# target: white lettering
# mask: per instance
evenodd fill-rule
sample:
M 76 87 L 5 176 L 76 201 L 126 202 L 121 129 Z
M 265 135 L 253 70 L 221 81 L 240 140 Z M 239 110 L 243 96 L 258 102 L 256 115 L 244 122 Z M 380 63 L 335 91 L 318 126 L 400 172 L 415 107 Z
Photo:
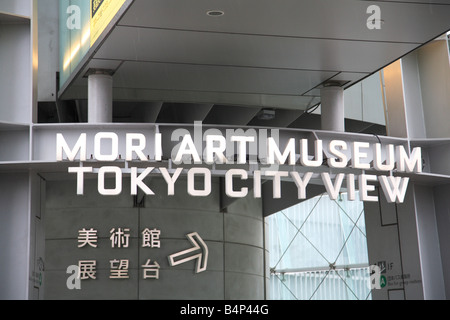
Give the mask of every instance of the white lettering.
M 136 167 L 132 167 L 131 170 L 131 195 L 137 195 L 138 193 L 138 187 L 147 195 L 154 195 L 154 192 L 142 181 L 155 169 L 151 167 L 147 168 L 138 176 L 138 171 Z
M 159 168 L 159 169 L 165 180 L 168 185 L 168 194 L 169 196 L 173 196 L 175 193 L 175 189 L 174 185 L 177 180 L 181 174 L 183 170 L 182 168 L 177 168 L 175 171 L 175 172 L 171 178 L 170 174 L 166 168 L 163 167 Z
M 403 146 L 397 146 L 396 151 L 397 149 L 397 169 L 402 172 L 406 172 L 411 173 L 411 172 L 422 173 L 422 163 L 421 148 L 414 148 L 409 157 L 407 153 Z
M 358 169 L 370 169 L 370 163 L 362 163 L 361 160 L 363 159 L 367 159 L 369 155 L 365 152 L 363 152 L 359 149 L 364 148 L 369 148 L 370 144 L 366 142 L 353 142 L 352 157 L 352 164 L 353 168 Z
M 290 174 L 294 181 L 298 189 L 298 199 L 306 199 L 306 187 L 313 175 L 313 174 L 314 173 L 310 172 L 304 174 L 303 178 L 300 178 L 300 176 L 298 172 L 292 171 L 294 172 L 290 172 Z
M 249 132 L 231 135 L 225 138 L 220 130 L 209 129 L 205 136 L 205 149 L 201 150 L 193 140 L 188 131 L 179 131 L 181 142 L 172 151 L 176 164 L 192 159 L 196 163 L 202 163 L 202 158 L 209 164 L 219 163 L 224 164 L 234 163 L 233 159 L 226 157 L 229 148 L 237 148 L 237 164 L 250 164 L 248 169 L 228 169 L 223 175 L 225 179 L 225 195 L 235 198 L 246 197 L 250 192 L 250 185 L 253 184 L 253 196 L 259 199 L 262 195 L 262 175 L 272 178 L 273 198 L 277 199 L 281 198 L 282 179 L 288 178 L 296 184 L 299 199 L 306 199 L 306 188 L 314 173 L 309 171 L 302 176 L 296 171 L 278 171 L 278 164 L 296 165 L 295 138 L 287 139 L 283 150 L 278 144 L 279 138 L 267 137 L 267 132 L 263 130 L 264 144 L 255 143 L 257 138 Z M 422 172 L 422 155 L 421 148 L 414 148 L 411 152 L 402 145 L 396 146 L 389 144 L 384 146 L 380 143 L 373 145 L 367 142 L 354 142 L 350 144 L 341 140 L 333 140 L 328 143 L 328 150 L 324 150 L 322 140 L 314 140 L 314 148 L 310 148 L 308 139 L 300 139 L 300 163 L 306 167 L 320 167 L 324 165 L 324 153 L 328 156 L 327 163 L 330 168 L 341 169 L 351 165 L 354 169 L 392 172 L 390 176 L 379 176 L 363 173 L 357 177 L 360 197 L 361 201 L 378 201 L 378 195 L 369 193 L 375 190 L 375 185 L 369 185 L 370 181 L 378 181 L 389 203 L 403 203 L 410 179 L 391 176 L 394 168 L 401 172 Z M 125 142 L 125 168 L 107 166 L 96 169 L 91 166 L 85 168 L 82 164 L 69 168 L 67 172 L 77 174 L 77 195 L 84 195 L 84 180 L 87 174 L 95 172 L 98 176 L 98 190 L 100 194 L 108 196 L 121 194 L 122 190 L 122 179 L 124 174 L 130 174 L 131 186 L 131 195 L 137 195 L 139 189 L 147 195 L 155 195 L 145 182 L 150 174 L 161 174 L 167 185 L 167 195 L 171 196 L 175 195 L 175 184 L 183 173 L 183 168 L 172 169 L 171 162 L 169 168 L 161 167 L 156 173 L 153 167 L 149 168 L 129 167 L 129 161 L 149 162 L 151 153 L 146 148 L 154 145 L 154 156 L 156 161 L 162 161 L 162 135 L 155 132 L 154 141 L 147 145 L 146 133 L 126 133 L 121 141 Z M 59 132 L 56 136 L 56 159 L 61 162 L 65 156 L 68 161 L 87 162 L 87 137 L 87 133 L 81 133 L 79 137 L 70 136 L 69 141 Z M 114 162 L 119 157 L 119 136 L 113 132 L 100 132 L 94 135 L 93 155 L 97 161 Z M 337 199 L 346 178 L 346 190 L 349 202 L 356 199 L 356 175 L 336 172 L 334 182 L 330 173 L 322 172 L 321 176 L 323 184 L 331 199 Z M 187 191 L 191 196 L 202 197 L 210 195 L 212 183 L 212 174 L 209 168 L 193 168 L 187 171 Z M 259 165 L 270 164 L 270 168 L 253 166 L 248 153 L 254 151 L 255 146 L 259 146 Z M 248 179 L 253 172 L 252 180 L 243 186 L 242 182 Z M 259 168 L 251 173 L 251 167 Z M 106 181 L 110 182 L 107 188 Z M 262 153 L 266 158 L 261 158 Z M 111 181 L 106 177 L 112 177 Z
M 98 172 L 98 190 L 101 195 L 110 196 L 119 195 L 122 191 L 122 173 L 121 168 L 117 167 L 109 167 L 105 166 L 107 167 L 101 167 Z M 106 189 L 105 186 L 105 177 L 107 173 L 111 173 L 114 174 L 115 178 L 115 188 L 113 189 Z
M 362 201 L 375 202 L 379 201 L 377 196 L 372 196 L 368 195 L 369 190 L 370 191 L 374 191 L 376 186 L 372 185 L 368 185 L 367 182 L 370 181 L 377 181 L 377 176 L 373 175 L 369 175 L 363 174 L 359 176 L 359 184 L 360 200 Z
M 77 195 L 84 195 L 84 173 L 91 173 L 93 172 L 93 168 L 91 167 L 72 167 L 68 169 L 69 174 L 70 173 L 76 173 L 77 175 Z
M 160 133 L 156 133 L 155 136 L 155 161 L 162 161 L 162 134 Z
M 63 161 L 63 151 L 65 152 L 69 161 L 74 161 L 77 154 L 80 153 L 80 161 L 86 161 L 86 151 L 87 137 L 86 133 L 82 133 L 76 143 L 73 149 L 71 151 L 63 135 L 58 132 L 56 139 L 56 161 Z
M 96 159 L 96 160 L 100 161 L 111 162 L 117 160 L 119 154 L 118 153 L 118 135 L 112 132 L 102 132 L 95 135 L 94 148 L 94 155 Z M 102 154 L 102 140 L 105 140 L 103 139 L 107 139 L 111 140 L 111 152 L 108 154 Z
M 202 197 L 210 195 L 211 191 L 211 173 L 209 169 L 205 168 L 193 168 L 188 171 L 188 192 L 191 196 L 195 196 Z M 203 186 L 203 190 L 199 189 L 195 189 L 195 175 L 203 175 L 203 180 L 204 184 Z
M 395 153 L 394 146 L 390 144 L 390 145 L 387 146 L 386 160 L 386 164 L 383 163 L 382 159 L 382 155 L 381 144 L 378 143 L 374 145 L 374 158 L 373 165 L 376 170 L 381 171 L 390 171 L 394 169 L 395 165 Z
M 261 171 L 257 170 L 253 172 L 253 192 L 254 198 L 261 198 Z
M 273 182 L 273 197 L 274 199 L 278 199 L 281 198 L 281 177 L 288 177 L 289 175 L 289 173 L 285 171 L 267 171 L 266 170 L 265 175 L 270 177 L 274 177 Z
M 338 198 L 345 174 L 341 173 L 336 175 L 334 186 L 332 182 L 331 183 L 331 178 L 329 173 L 322 173 L 321 175 L 326 189 L 331 200 L 335 200 Z
M 346 155 L 339 150 L 337 149 L 339 148 L 342 150 L 347 150 L 347 143 L 344 141 L 338 140 L 334 140 L 329 143 L 329 149 L 330 153 L 337 157 L 337 159 L 332 157 L 330 157 L 327 161 L 329 166 L 333 168 L 344 168 L 346 167 L 348 163 L 348 159 Z
M 303 166 L 312 167 L 320 167 L 323 163 L 323 149 L 322 144 L 323 146 L 322 140 L 315 140 L 314 144 L 315 146 L 315 160 L 310 160 L 309 158 L 308 145 L 308 140 L 303 138 L 300 142 L 300 161 Z
M 355 178 L 355 175 L 353 174 L 348 174 L 346 179 L 347 181 L 347 199 L 350 201 L 354 201 L 356 198 Z
M 275 164 L 275 156 L 276 158 L 277 164 L 284 164 L 286 161 L 289 156 L 289 165 L 295 165 L 296 160 L 295 157 L 295 139 L 289 139 L 289 140 L 283 153 L 282 155 L 275 141 L 272 137 L 268 137 L 268 156 L 267 160 L 268 164 Z
M 232 142 L 237 142 L 238 144 L 238 159 L 237 163 L 240 164 L 245 164 L 247 161 L 247 142 L 252 142 L 256 141 L 254 137 L 239 136 L 232 136 L 231 139 Z
M 379 178 L 380 184 L 386 197 L 387 203 L 403 203 L 404 199 L 407 189 L 409 178 L 405 178 L 389 176 L 380 176 Z
M 188 134 L 184 136 L 174 161 L 175 164 L 181 164 L 183 161 L 183 157 L 187 155 L 187 156 L 191 156 L 196 164 L 200 164 L 201 163 L 201 159 L 193 141 L 191 135 Z
M 126 161 L 132 161 L 133 159 L 133 152 L 139 157 L 140 161 L 149 161 L 143 152 L 146 146 L 146 137 L 142 134 L 127 134 L 126 137 Z M 133 143 L 134 141 L 138 141 L 138 145 L 134 147 Z
M 226 163 L 226 158 L 224 155 L 224 153 L 226 149 L 226 138 L 220 135 L 208 135 L 206 138 L 206 158 L 205 162 L 208 164 L 211 164 L 215 162 L 215 158 L 214 155 L 218 156 L 217 157 L 216 163 L 217 163 L 221 164 Z M 214 146 L 215 141 L 216 142 L 220 145 L 218 146 Z
M 234 198 L 246 197 L 248 193 L 248 188 L 244 187 L 239 191 L 234 191 L 233 188 L 233 176 L 241 176 L 239 177 L 243 180 L 247 180 L 248 179 L 248 175 L 247 171 L 240 169 L 232 169 L 228 171 L 227 172 L 225 176 L 225 191 L 227 195 L 228 196 Z

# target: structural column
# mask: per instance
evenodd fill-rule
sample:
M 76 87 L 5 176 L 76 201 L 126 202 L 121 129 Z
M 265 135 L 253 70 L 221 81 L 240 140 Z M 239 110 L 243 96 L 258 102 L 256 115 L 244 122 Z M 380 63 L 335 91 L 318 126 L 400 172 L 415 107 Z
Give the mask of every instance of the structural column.
M 344 132 L 345 130 L 344 102 L 344 91 L 342 87 L 337 85 L 330 84 L 324 86 L 321 90 L 321 126 L 322 130 Z
M 113 82 L 111 73 L 103 70 L 94 70 L 88 77 L 88 123 L 111 123 L 113 118 L 112 114 L 113 96 Z

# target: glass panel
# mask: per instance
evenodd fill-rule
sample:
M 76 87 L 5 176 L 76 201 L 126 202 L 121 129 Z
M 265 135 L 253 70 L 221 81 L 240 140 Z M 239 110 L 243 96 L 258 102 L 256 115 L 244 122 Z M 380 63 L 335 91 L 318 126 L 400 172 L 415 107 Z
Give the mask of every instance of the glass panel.
M 60 41 L 60 86 L 63 85 L 81 61 L 90 48 L 90 0 L 61 0 L 60 5 L 59 21 L 60 21 L 59 31 Z
M 360 300 L 371 299 L 369 283 L 370 279 L 364 216 L 363 201 L 348 201 L 347 196 L 344 192 L 336 201 L 332 200 L 326 195 L 321 195 L 279 212 L 267 218 L 269 229 L 269 245 L 271 274 L 270 291 L 270 298 L 278 300 L 306 299 L 325 300 Z

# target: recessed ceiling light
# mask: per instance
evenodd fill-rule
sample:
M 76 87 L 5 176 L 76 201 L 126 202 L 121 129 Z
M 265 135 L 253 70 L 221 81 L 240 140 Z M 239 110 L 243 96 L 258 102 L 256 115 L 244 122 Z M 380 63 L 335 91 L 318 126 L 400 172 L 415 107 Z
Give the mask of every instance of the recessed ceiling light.
M 218 10 L 210 10 L 205 13 L 209 16 L 215 17 L 222 16 L 225 14 L 224 11 Z

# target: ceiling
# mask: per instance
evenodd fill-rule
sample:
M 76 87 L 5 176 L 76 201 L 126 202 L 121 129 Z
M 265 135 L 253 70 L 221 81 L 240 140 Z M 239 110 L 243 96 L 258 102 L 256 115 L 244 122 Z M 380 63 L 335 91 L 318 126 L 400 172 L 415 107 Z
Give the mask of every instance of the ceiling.
M 154 122 L 164 119 L 168 122 L 199 120 L 241 124 L 259 124 L 256 117 L 262 108 L 275 108 L 280 116 L 275 125 L 286 126 L 298 120 L 308 108 L 320 102 L 319 89 L 325 81 L 338 80 L 347 88 L 429 41 L 450 30 L 450 0 L 371 1 L 349 0 L 202 0 L 189 1 L 168 0 L 135 0 L 104 40 L 60 94 L 63 99 L 84 100 L 87 95 L 86 72 L 92 68 L 111 69 L 114 73 L 114 98 L 116 119 L 131 117 L 132 112 Z M 380 30 L 367 28 L 367 7 L 374 4 L 380 7 L 383 23 Z M 208 10 L 222 10 L 223 16 L 208 16 Z

